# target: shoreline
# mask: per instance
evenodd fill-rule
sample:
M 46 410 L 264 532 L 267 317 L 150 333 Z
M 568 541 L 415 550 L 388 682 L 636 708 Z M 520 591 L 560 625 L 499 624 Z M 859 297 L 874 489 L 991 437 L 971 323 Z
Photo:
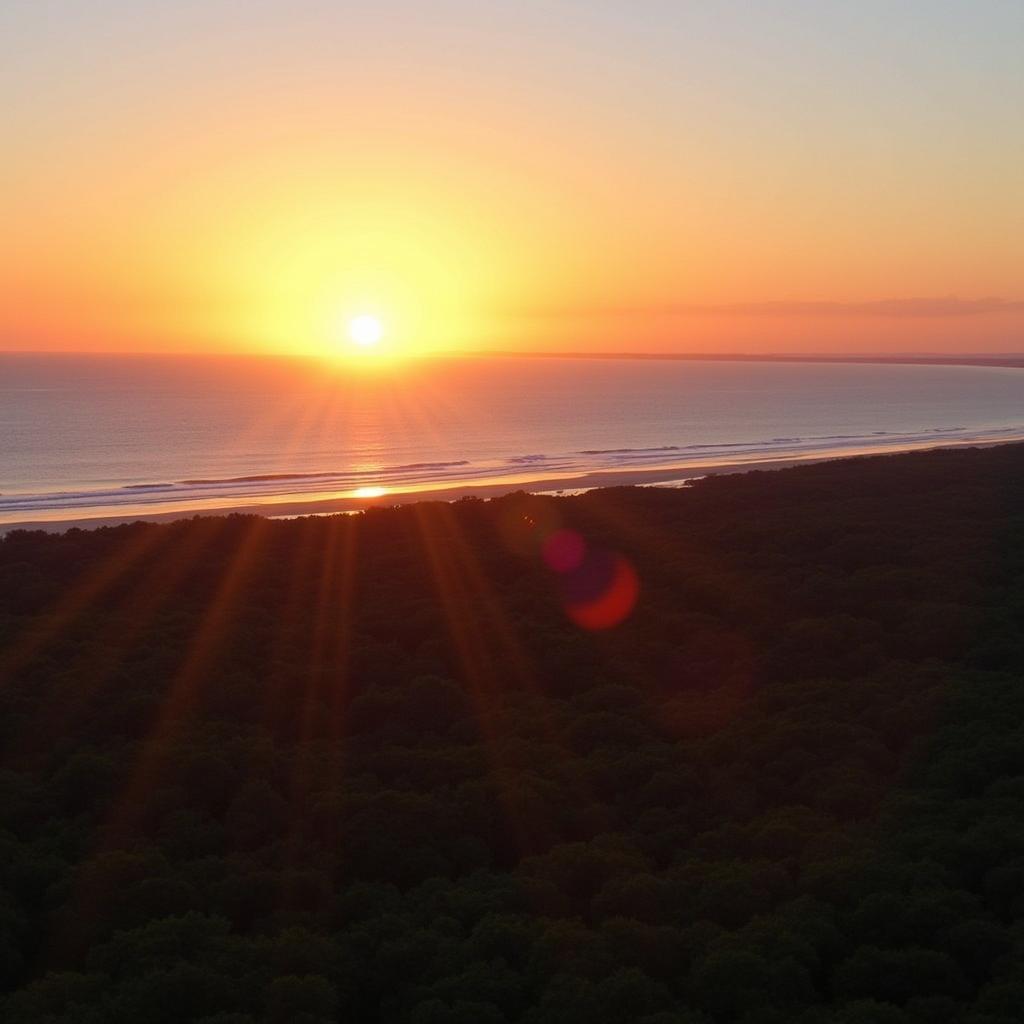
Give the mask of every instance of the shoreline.
M 610 469 L 547 477 L 535 475 L 490 482 L 464 481 L 447 486 L 431 485 L 405 490 L 397 489 L 374 495 L 288 498 L 278 501 L 244 501 L 213 506 L 186 507 L 149 512 L 130 512 L 51 519 L 28 519 L 0 524 L 0 536 L 16 530 L 38 530 L 57 533 L 72 529 L 94 529 L 137 522 L 165 523 L 199 516 L 260 515 L 274 520 L 361 512 L 374 508 L 434 501 L 455 501 L 470 497 L 488 499 L 519 491 L 556 496 L 609 487 L 634 486 L 681 486 L 705 476 L 784 469 L 823 462 L 959 448 L 985 448 L 1011 444 L 1024 444 L 1024 438 L 1013 438 L 971 439 L 870 446 L 812 452 L 800 456 L 786 455 L 684 463 L 638 469 Z

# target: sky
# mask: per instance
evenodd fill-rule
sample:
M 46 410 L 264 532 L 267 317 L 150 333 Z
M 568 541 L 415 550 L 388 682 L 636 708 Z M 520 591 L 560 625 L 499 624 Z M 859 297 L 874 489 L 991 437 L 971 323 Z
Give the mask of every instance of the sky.
M 0 11 L 0 348 L 9 350 L 291 352 L 311 355 L 343 348 L 352 316 L 377 316 L 396 351 L 477 350 L 754 353 L 1003 353 L 1024 352 L 1024 4 L 1017 0 L 827 0 L 702 3 L 695 0 L 450 0 L 349 3 L 333 0 L 3 0 Z

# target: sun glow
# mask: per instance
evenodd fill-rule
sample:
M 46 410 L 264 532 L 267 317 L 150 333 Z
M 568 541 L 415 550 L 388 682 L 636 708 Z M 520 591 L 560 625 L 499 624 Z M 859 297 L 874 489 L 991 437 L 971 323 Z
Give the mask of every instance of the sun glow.
M 375 313 L 359 312 L 360 306 L 349 304 L 347 313 L 335 317 L 333 336 L 329 346 L 333 360 L 342 362 L 353 369 L 372 371 L 390 370 L 408 354 L 406 329 L 399 316 L 389 314 L 387 319 Z
M 348 333 L 351 340 L 354 344 L 363 348 L 373 348 L 381 342 L 384 333 L 382 323 L 377 317 L 367 314 L 362 314 L 350 319 L 348 327 Z

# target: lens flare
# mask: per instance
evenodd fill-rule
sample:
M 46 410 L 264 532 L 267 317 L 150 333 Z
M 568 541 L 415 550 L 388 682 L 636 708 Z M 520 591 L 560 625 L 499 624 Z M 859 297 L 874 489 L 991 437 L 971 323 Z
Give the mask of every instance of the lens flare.
M 605 551 L 589 551 L 576 566 L 560 575 L 560 582 L 564 606 L 569 617 L 580 626 L 592 630 L 608 629 L 624 621 L 632 611 L 639 594 L 639 580 L 630 562 L 622 555 Z

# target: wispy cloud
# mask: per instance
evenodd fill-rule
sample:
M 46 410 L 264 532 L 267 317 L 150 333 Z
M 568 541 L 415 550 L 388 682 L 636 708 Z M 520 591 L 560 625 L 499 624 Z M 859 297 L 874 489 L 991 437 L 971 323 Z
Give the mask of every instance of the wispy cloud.
M 917 297 L 897 299 L 887 299 L 863 302 L 841 302 L 819 301 L 802 302 L 786 301 L 756 303 L 678 307 L 680 313 L 735 314 L 757 316 L 868 316 L 891 317 L 957 317 L 1019 312 L 1024 312 L 1024 301 L 1011 300 L 995 297 L 964 299 L 956 297 Z
M 1024 313 L 1024 300 L 1010 300 L 998 297 L 967 299 L 948 296 L 933 297 L 894 298 L 859 302 L 819 301 L 778 301 L 720 304 L 679 304 L 629 305 L 544 311 L 541 315 L 587 316 L 644 315 L 685 317 L 702 316 L 802 317 L 947 318 L 973 317 L 1000 314 Z

